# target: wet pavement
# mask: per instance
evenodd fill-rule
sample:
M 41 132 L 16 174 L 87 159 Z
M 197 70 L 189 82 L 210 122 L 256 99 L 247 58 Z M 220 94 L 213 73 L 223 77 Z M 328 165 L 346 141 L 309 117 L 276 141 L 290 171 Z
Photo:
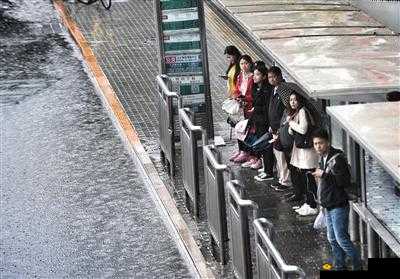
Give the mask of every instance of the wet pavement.
M 230 278 L 232 274 L 229 268 L 223 267 L 214 261 L 210 250 L 207 224 L 204 218 L 204 195 L 201 196 L 202 200 L 201 208 L 203 217 L 199 222 L 195 222 L 185 207 L 183 185 L 181 180 L 180 155 L 178 150 L 178 167 L 175 182 L 169 178 L 167 170 L 161 163 L 158 144 L 158 106 L 155 78 L 158 73 L 157 46 L 152 1 L 126 1 L 113 3 L 113 7 L 108 13 L 100 6 L 88 7 L 79 4 L 73 3 L 67 5 L 70 14 L 77 23 L 96 56 L 98 62 L 105 73 L 129 117 L 133 123 L 143 145 L 157 169 L 159 174 L 177 203 L 177 207 L 188 225 L 210 268 L 219 276 Z M 223 22 L 216 14 L 206 7 L 207 27 L 210 32 L 207 35 L 210 66 L 210 75 L 214 114 L 214 125 L 216 133 L 228 140 L 229 134 L 225 120 L 225 116 L 220 109 L 226 91 L 225 82 L 217 76 L 225 71 L 225 59 L 223 52 L 226 44 L 235 44 L 253 57 L 259 57 L 256 53 L 229 28 Z
M 7 64 L 15 60 L 15 67 L 4 72 L 0 66 L 2 108 L 1 123 L 13 123 L 14 128 L 2 127 L 2 138 L 7 132 L 7 144 L 17 146 L 24 156 L 13 158 L 16 151 L 2 151 L 1 156 L 8 160 L 6 171 L 14 175 L 7 175 L 7 183 L 11 188 L 3 195 L 8 202 L 6 208 L 28 207 L 26 212 L 33 212 L 21 221 L 32 225 L 28 228 L 37 231 L 31 222 L 41 225 L 36 216 L 33 201 L 45 201 L 45 207 L 37 212 L 46 217 L 48 227 L 66 243 L 59 244 L 57 252 L 67 255 L 64 263 L 61 256 L 54 257 L 65 266 L 71 265 L 85 277 L 97 265 L 106 269 L 113 263 L 115 277 L 124 277 L 128 272 L 121 267 L 135 258 L 127 247 L 120 256 L 115 252 L 135 234 L 126 223 L 155 224 L 157 217 L 156 211 L 145 189 L 139 189 L 142 182 L 138 174 L 130 169 L 131 162 L 113 128 L 77 58 L 55 60 L 51 52 L 56 49 L 66 57 L 73 52 L 62 37 L 56 34 L 51 34 L 55 39 L 48 39 L 43 33 L 58 30 L 54 14 L 47 9 L 41 9 L 47 23 L 33 23 L 19 24 L 13 38 L 7 38 L 7 45 L 3 39 L 0 51 L 14 54 L 1 56 L 7 58 Z M 188 225 L 209 266 L 219 278 L 232 278 L 230 263 L 225 267 L 214 261 L 211 251 L 204 206 L 204 195 L 202 195 L 201 218 L 197 223 L 185 207 L 180 168 L 180 155 L 178 151 L 178 167 L 176 180 L 171 180 L 160 159 L 158 145 L 157 94 L 155 86 L 155 77 L 158 73 L 157 47 L 152 0 L 127 1 L 116 1 L 110 11 L 105 11 L 100 4 L 89 6 L 66 2 L 69 11 L 84 35 L 138 133 L 160 176 L 171 192 L 184 219 Z M 256 172 L 231 165 L 235 176 L 245 185 L 244 194 L 259 204 L 260 208 L 259 216 L 266 217 L 274 223 L 276 234 L 276 245 L 288 263 L 302 267 L 310 277 L 316 277 L 322 264 L 330 259 L 325 234 L 312 229 L 313 217 L 297 217 L 291 208 L 292 204 L 283 201 L 283 194 L 275 192 L 267 183 L 255 183 L 253 177 Z M 223 154 L 229 154 L 236 144 L 235 140 L 229 141 L 229 129 L 220 108 L 225 96 L 225 82 L 216 76 L 225 72 L 224 46 L 234 44 L 254 58 L 261 57 L 254 46 L 240 36 L 224 22 L 206 5 L 206 22 L 215 131 L 227 141 Z M 152 263 L 159 261 L 178 278 L 188 276 L 188 272 L 175 249 L 160 252 L 148 244 L 162 241 L 155 236 L 165 234 L 151 230 L 152 234 L 143 234 L 143 244 L 130 244 L 141 251 L 148 250 L 150 259 L 144 258 L 143 269 L 136 275 L 146 278 L 165 273 L 160 270 L 150 271 Z M 25 37 L 34 27 L 41 41 L 47 42 L 51 45 L 43 49 L 39 47 L 31 53 L 45 53 L 29 57 L 22 68 L 14 55 L 22 45 L 31 43 L 17 40 Z M 23 228 L 10 226 L 10 214 L 3 223 L 10 227 L 2 237 L 2 249 L 10 260 L 6 262 L 8 270 L 25 270 L 11 266 L 18 260 L 11 257 L 12 251 L 5 243 L 11 242 L 15 230 L 17 235 L 32 234 L 28 240 L 34 239 L 34 234 Z M 44 165 L 53 171 L 44 173 L 26 164 L 31 161 L 35 165 Z M 57 242 L 41 236 L 50 252 Z M 50 125 L 58 127 L 55 131 L 40 137 L 38 131 L 45 131 Z M 82 238 L 77 238 L 70 233 L 71 227 L 81 232 Z M 75 79 L 65 79 L 67 67 L 75 75 Z M 3 38 L 9 32 L 0 24 L 0 34 Z M 153 209 L 154 214 L 146 217 L 146 212 L 141 213 L 141 206 L 145 211 Z M 19 196 L 11 195 L 12 186 L 18 190 Z M 26 116 L 28 109 L 32 105 L 37 109 Z M 28 129 L 27 120 L 33 123 L 40 123 Z M 42 152 L 31 152 L 44 147 L 49 149 Z M 105 246 L 93 252 L 89 247 Z M 60 160 L 67 163 L 68 168 L 60 165 Z M 63 220 L 56 228 L 54 220 Z M 24 249 L 22 244 L 11 249 Z M 171 241 L 166 239 L 165 246 L 171 245 Z M 69 136 L 77 141 L 70 144 Z M 13 176 L 26 178 L 17 181 Z M 105 219 L 97 212 L 105 212 Z M 96 259 L 91 266 L 88 259 Z M 40 193 L 32 196 L 33 189 Z M 42 106 L 44 100 L 51 103 Z M 128 186 L 135 184 L 135 190 Z M 37 261 L 48 259 L 39 257 Z M 132 218 L 135 213 L 140 217 Z M 110 251 L 112 256 L 105 256 Z M 67 214 L 63 209 L 68 208 Z
M 209 266 L 219 278 L 229 278 L 233 277 L 230 265 L 223 267 L 213 259 L 205 214 L 204 187 L 201 188 L 201 220 L 195 221 L 185 207 L 181 171 L 180 153 L 178 151 L 176 180 L 170 180 L 166 168 L 161 164 L 158 145 L 157 92 L 155 86 L 155 77 L 158 73 L 157 46 L 152 1 L 124 1 L 113 4 L 113 9 L 108 13 L 100 7 L 87 7 L 77 4 L 67 4 L 68 10 L 89 43 L 99 63 L 117 94 L 140 137 L 141 141 L 175 200 L 179 210 L 187 223 Z M 253 177 L 256 171 L 244 170 L 237 166 L 231 165 L 235 176 L 244 183 L 246 197 L 256 201 L 261 209 L 258 215 L 270 219 L 276 226 L 276 244 L 289 264 L 299 265 L 312 277 L 317 275 L 322 264 L 328 260 L 328 247 L 325 235 L 312 229 L 313 217 L 300 218 L 295 215 L 291 205 L 283 201 L 283 195 L 277 193 L 266 183 L 255 183 Z M 262 56 L 251 43 L 243 39 L 232 29 L 212 10 L 206 5 L 205 10 L 210 69 L 210 78 L 215 130 L 217 135 L 222 135 L 228 145 L 222 148 L 224 154 L 228 154 L 236 145 L 236 140 L 229 140 L 229 129 L 225 121 L 226 117 L 220 108 L 225 96 L 225 82 L 216 76 L 225 72 L 226 63 L 223 53 L 225 46 L 229 44 L 237 45 L 244 53 L 248 53 L 255 59 Z
M 0 157 L 1 163 L 0 278 L 30 278 L 34 277 L 55 278 L 67 277 L 98 278 L 110 277 L 165 278 L 191 278 L 192 274 L 182 257 L 141 176 L 132 159 L 126 150 L 81 62 L 78 51 L 62 30 L 51 1 L 4 1 L 0 2 L 0 104 L 1 142 Z

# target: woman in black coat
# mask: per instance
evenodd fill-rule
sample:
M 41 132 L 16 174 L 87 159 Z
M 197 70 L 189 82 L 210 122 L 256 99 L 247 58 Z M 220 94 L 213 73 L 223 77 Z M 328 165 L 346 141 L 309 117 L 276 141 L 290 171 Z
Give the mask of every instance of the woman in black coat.
M 245 141 L 248 144 L 250 144 L 265 134 L 268 130 L 269 125 L 268 114 L 268 110 L 270 98 L 273 90 L 272 86 L 269 83 L 267 77 L 268 70 L 264 63 L 259 63 L 256 64 L 253 77 L 255 85 L 253 88 L 253 107 L 251 116 L 250 116 L 248 125 L 250 130 L 247 137 Z M 246 162 L 242 164 L 242 167 L 250 167 L 254 169 L 258 169 L 262 166 L 261 157 L 261 153 L 253 152 L 251 158 Z
M 269 83 L 267 77 L 268 69 L 262 64 L 256 68 L 254 74 L 254 79 L 257 86 L 254 86 L 253 91 L 253 113 L 249 120 L 250 125 L 254 126 L 255 132 L 256 137 L 259 138 L 267 132 L 269 126 L 268 115 L 268 110 L 270 98 L 273 90 L 272 86 Z

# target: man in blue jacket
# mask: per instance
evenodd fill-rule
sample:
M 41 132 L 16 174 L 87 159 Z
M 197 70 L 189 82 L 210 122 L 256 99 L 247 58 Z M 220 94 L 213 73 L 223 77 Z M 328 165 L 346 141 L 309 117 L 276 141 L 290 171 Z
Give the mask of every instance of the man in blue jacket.
M 347 161 L 342 151 L 331 147 L 329 137 L 327 131 L 321 129 L 314 132 L 313 137 L 314 148 L 320 156 L 319 167 L 312 175 L 319 179 L 318 198 L 321 205 L 326 211 L 327 238 L 331 246 L 334 260 L 334 266 L 335 270 L 346 270 L 345 259 L 346 255 L 350 257 L 353 266 L 353 270 L 361 270 L 361 261 L 359 253 L 351 241 L 348 233 L 349 205 L 348 196 L 344 188 L 350 186 L 351 180 L 351 175 Z

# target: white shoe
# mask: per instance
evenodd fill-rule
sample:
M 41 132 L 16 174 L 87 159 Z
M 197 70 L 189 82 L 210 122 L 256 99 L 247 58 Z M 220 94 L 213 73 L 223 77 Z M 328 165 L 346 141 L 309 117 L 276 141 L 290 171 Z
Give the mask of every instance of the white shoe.
M 259 170 L 258 168 L 258 173 L 261 174 L 259 173 L 264 173 L 264 168 L 260 168 Z
M 319 211 L 318 210 L 317 208 L 312 208 L 308 206 L 308 208 L 307 208 L 302 211 L 298 212 L 300 214 L 298 215 L 305 216 L 317 215 Z
M 294 209 L 296 211 L 302 207 L 298 206 L 293 206 L 292 209 Z
M 263 173 L 259 173 L 256 177 L 255 175 L 254 178 L 255 180 L 260 182 L 265 181 L 272 180 L 275 178 L 272 176 L 268 176 L 266 173 L 262 172 Z
M 303 204 L 303 205 L 296 208 L 294 208 L 297 213 L 299 213 L 299 211 L 302 211 L 306 209 L 307 208 L 309 208 L 309 205 L 306 203 Z

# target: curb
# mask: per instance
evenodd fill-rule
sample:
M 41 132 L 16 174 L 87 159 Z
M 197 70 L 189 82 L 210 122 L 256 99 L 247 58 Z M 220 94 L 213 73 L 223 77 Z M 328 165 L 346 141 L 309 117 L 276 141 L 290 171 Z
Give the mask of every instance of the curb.
M 53 0 L 54 7 L 65 26 L 81 51 L 84 60 L 99 90 L 102 100 L 121 134 L 129 151 L 136 155 L 137 160 L 145 175 L 152 189 L 150 189 L 153 193 L 158 201 L 173 227 L 173 233 L 179 237 L 179 242 L 188 255 L 190 263 L 194 266 L 195 272 L 199 278 L 215 278 L 210 269 L 206 266 L 206 262 L 190 231 L 178 210 L 175 203 L 168 190 L 158 174 L 153 163 L 144 148 L 133 125 L 124 110 L 117 96 L 100 66 L 98 65 L 97 60 L 87 41 L 69 14 L 64 5 L 62 0 Z

